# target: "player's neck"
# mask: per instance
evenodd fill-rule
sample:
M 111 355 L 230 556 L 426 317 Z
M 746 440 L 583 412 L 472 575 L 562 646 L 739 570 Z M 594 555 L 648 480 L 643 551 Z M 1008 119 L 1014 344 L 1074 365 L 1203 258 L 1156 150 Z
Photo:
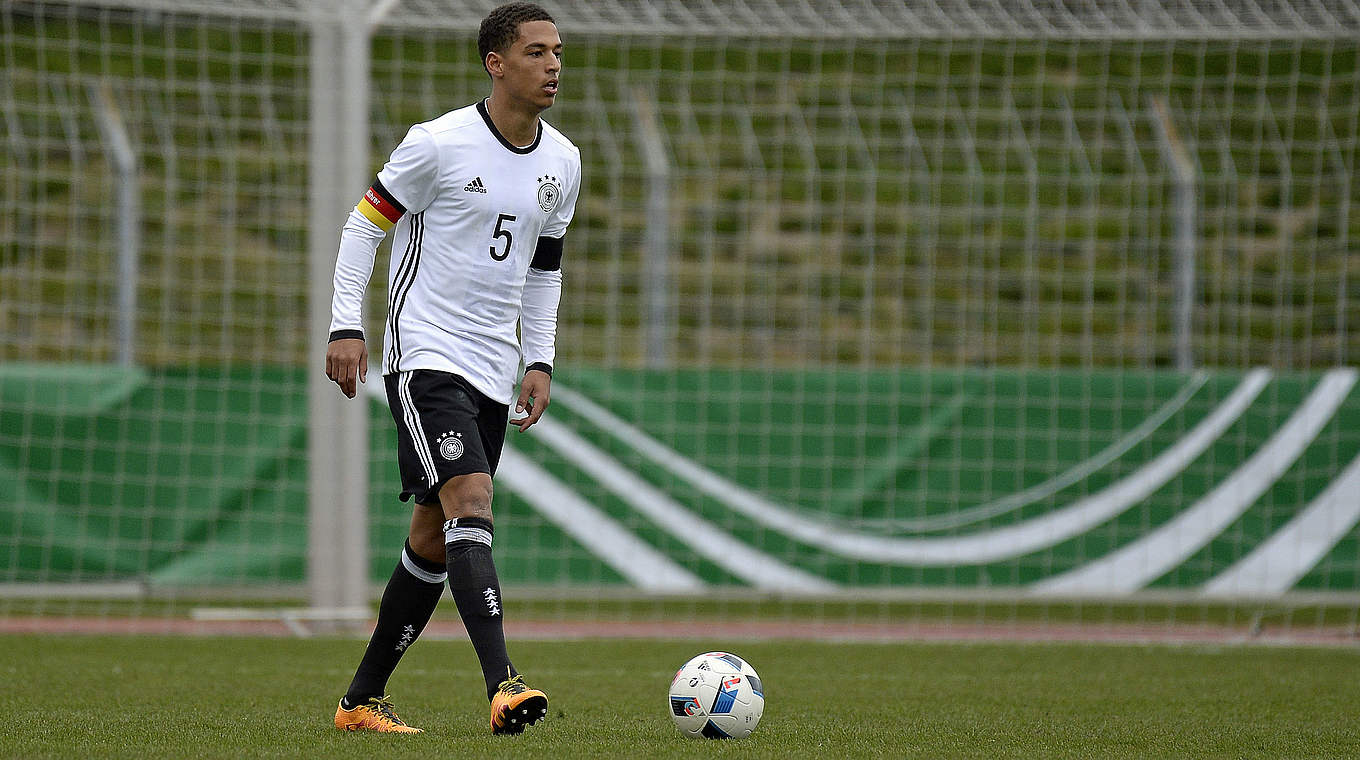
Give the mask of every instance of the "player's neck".
M 532 144 L 537 136 L 539 125 L 539 111 L 531 109 L 516 108 L 509 98 L 494 92 L 486 100 L 487 111 L 496 128 L 506 140 L 519 148 Z

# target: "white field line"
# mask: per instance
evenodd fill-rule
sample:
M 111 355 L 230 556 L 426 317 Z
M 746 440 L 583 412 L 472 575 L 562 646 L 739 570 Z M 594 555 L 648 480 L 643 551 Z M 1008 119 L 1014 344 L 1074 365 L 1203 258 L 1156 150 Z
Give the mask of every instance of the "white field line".
M 1203 590 L 1206 595 L 1224 597 L 1278 595 L 1286 592 L 1305 575 L 1345 536 L 1360 522 L 1360 456 L 1356 456 L 1339 476 L 1302 511 L 1253 551 L 1207 583 Z
M 1293 463 L 1332 416 L 1355 384 L 1358 372 L 1352 368 L 1328 371 L 1303 403 L 1267 442 L 1213 490 L 1167 523 L 1140 539 L 1095 561 L 1037 583 L 1032 588 L 1040 594 L 1110 594 L 1136 591 L 1184 561 L 1210 541 L 1247 510 Z
M 696 576 L 621 526 L 614 520 L 581 498 L 577 493 L 523 454 L 508 446 L 503 449 L 498 474 L 498 481 L 530 504 L 534 509 L 624 577 L 635 586 L 649 591 L 690 592 L 702 589 L 705 584 Z
M 992 502 L 947 513 L 918 519 L 898 520 L 864 521 L 867 525 L 879 524 L 893 529 L 920 532 L 957 528 L 1009 513 L 1051 496 L 1061 490 L 1077 483 L 1116 460 L 1145 439 L 1185 406 L 1188 402 L 1207 382 L 1210 373 L 1198 370 L 1177 393 L 1151 415 L 1119 439 L 1089 458 L 1045 481 Z
M 652 591 L 697 591 L 705 586 L 700 579 L 622 527 L 610 517 L 591 505 L 545 470 L 511 447 L 503 448 L 498 474 L 498 482 L 520 496 L 541 514 L 637 587 Z M 364 384 L 363 389 L 375 400 L 387 405 L 383 383 Z
M 1049 513 L 1008 526 L 963 536 L 911 538 L 887 537 L 843 530 L 828 521 L 808 519 L 798 510 L 778 505 L 741 487 L 682 456 L 576 392 L 555 384 L 553 394 L 594 424 L 711 497 L 768 528 L 843 557 L 872 562 L 922 566 L 984 563 L 1013 558 L 1054 545 L 1106 521 L 1151 494 L 1180 472 L 1236 421 L 1271 379 L 1269 370 L 1258 369 L 1250 371 L 1224 402 L 1171 447 L 1129 475 L 1097 493 Z
M 829 592 L 837 587 L 831 582 L 779 561 L 736 539 L 726 531 L 702 519 L 623 466 L 560 422 L 544 417 L 536 424 L 534 430 L 537 438 L 598 482 L 605 488 L 698 554 L 757 588 L 786 592 L 808 593 Z

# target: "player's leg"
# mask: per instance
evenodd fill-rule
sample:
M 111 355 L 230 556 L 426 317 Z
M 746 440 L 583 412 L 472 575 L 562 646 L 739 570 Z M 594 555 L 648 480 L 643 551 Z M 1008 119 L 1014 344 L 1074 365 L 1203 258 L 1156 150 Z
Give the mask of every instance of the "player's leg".
M 447 575 L 442 555 L 442 509 L 429 505 L 416 504 L 413 509 L 410 534 L 381 598 L 377 623 L 367 648 L 342 704 L 348 708 L 366 704 L 371 697 L 384 697 L 387 682 L 405 652 L 423 631 L 439 601 Z
M 491 507 L 492 483 L 490 474 L 476 473 L 451 479 L 440 492 L 448 520 L 444 526 L 450 588 L 481 665 L 491 707 L 491 728 L 494 733 L 517 733 L 546 715 L 547 699 L 543 692 L 528 687 L 516 671 L 508 655 L 504 638 L 500 587 L 491 551 L 493 528 Z
M 465 437 L 487 474 L 477 473 L 441 490 L 441 500 L 450 519 L 446 524 L 451 588 L 458 586 L 467 590 L 455 593 L 455 599 L 461 598 L 460 611 L 480 659 L 491 705 L 491 728 L 494 733 L 518 733 L 547 714 L 547 697 L 542 691 L 528 687 L 515 669 L 506 652 L 503 630 L 501 592 L 491 552 L 493 534 L 492 499 L 492 479 L 499 461 L 507 426 L 508 409 L 468 387 L 469 395 L 477 404 L 477 435 Z
M 494 702 L 502 681 L 510 682 L 515 704 L 539 708 L 534 720 L 546 713 L 546 696 L 522 686 L 505 650 L 499 583 L 491 551 L 494 529 L 491 509 L 492 481 L 507 427 L 508 407 L 491 401 L 460 377 L 446 372 L 418 370 L 389 376 L 389 397 L 400 432 L 399 444 L 410 443 L 409 458 L 402 462 L 404 496 L 413 495 L 419 503 L 439 503 L 445 520 L 441 526 L 442 549 L 450 590 L 481 663 L 489 697 L 493 699 L 492 729 L 498 733 L 522 729 L 525 719 L 515 714 L 511 730 L 497 725 L 497 709 L 506 707 Z M 408 448 L 399 445 L 399 461 Z
M 363 729 L 396 732 L 414 731 L 397 718 L 385 695 L 386 685 L 402 656 L 423 630 L 437 605 L 447 578 L 443 547 L 443 511 L 436 494 L 430 494 L 427 487 L 428 471 L 423 465 L 420 449 L 426 445 L 417 419 L 408 414 L 399 394 L 398 375 L 385 376 L 390 406 L 398 432 L 398 461 L 403 487 L 401 499 L 416 497 L 408 539 L 384 591 L 374 632 L 349 688 L 339 705 L 335 719 L 336 727 L 348 730 Z
M 494 533 L 491 505 L 493 483 L 489 473 L 471 473 L 450 479 L 439 492 L 446 519 L 444 526 L 445 555 L 449 586 L 481 665 L 489 699 L 494 694 L 497 684 L 516 674 L 506 651 L 502 622 L 501 592 L 491 550 Z

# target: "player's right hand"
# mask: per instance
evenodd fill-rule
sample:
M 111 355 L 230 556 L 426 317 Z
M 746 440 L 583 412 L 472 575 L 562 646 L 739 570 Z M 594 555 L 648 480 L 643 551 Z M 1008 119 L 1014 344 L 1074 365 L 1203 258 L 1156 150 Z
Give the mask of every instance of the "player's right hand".
M 357 391 L 357 382 L 366 382 L 367 364 L 367 354 L 364 340 L 356 338 L 343 338 L 329 343 L 326 358 L 326 376 L 336 383 L 348 398 L 354 398 Z

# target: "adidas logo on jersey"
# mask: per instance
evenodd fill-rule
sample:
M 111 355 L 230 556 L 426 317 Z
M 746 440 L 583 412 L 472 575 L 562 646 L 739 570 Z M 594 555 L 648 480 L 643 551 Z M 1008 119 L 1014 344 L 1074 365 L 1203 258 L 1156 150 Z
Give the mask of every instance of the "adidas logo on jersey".
M 486 194 L 487 190 L 480 177 L 478 176 L 463 188 L 465 192 L 472 192 Z

